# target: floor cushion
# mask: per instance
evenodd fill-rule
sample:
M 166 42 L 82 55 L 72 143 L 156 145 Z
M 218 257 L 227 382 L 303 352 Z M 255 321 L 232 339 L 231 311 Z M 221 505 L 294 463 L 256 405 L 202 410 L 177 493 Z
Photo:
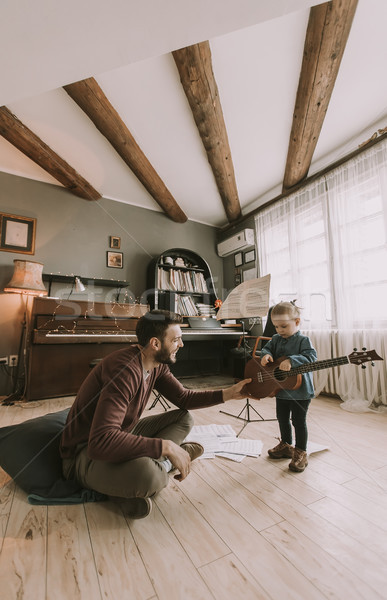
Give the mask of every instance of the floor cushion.
M 66 409 L 28 420 L 16 425 L 11 425 L 0 428 L 0 465 L 6 472 L 28 495 L 28 501 L 32 504 L 66 504 L 100 500 L 107 498 L 92 490 L 83 490 L 76 481 L 64 480 L 62 472 L 62 462 L 59 450 L 60 437 L 62 432 L 70 409 Z

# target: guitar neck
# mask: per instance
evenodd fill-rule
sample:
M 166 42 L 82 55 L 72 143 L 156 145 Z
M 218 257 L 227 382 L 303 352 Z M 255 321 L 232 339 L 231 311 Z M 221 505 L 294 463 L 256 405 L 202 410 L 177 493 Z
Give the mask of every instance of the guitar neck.
M 290 371 L 286 372 L 288 376 L 290 376 L 304 373 L 314 371 L 325 369 L 341 365 L 348 364 L 349 360 L 347 356 L 323 360 L 312 363 L 305 364 L 291 369 Z

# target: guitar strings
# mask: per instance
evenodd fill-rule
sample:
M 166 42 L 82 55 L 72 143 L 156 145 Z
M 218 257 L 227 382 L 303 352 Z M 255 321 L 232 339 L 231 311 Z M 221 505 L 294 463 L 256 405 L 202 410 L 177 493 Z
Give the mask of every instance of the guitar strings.
M 315 363 L 309 363 L 306 365 L 302 365 L 289 370 L 290 371 L 282 371 L 281 374 L 284 374 L 284 378 L 307 372 L 315 371 L 324 369 L 349 363 L 348 358 L 346 356 L 335 359 L 330 359 L 319 361 Z M 279 367 L 271 371 L 265 370 L 257 361 L 257 365 L 259 366 L 259 372 L 263 378 L 259 382 L 265 381 L 276 380 L 279 384 L 282 380 L 275 378 L 275 373 Z

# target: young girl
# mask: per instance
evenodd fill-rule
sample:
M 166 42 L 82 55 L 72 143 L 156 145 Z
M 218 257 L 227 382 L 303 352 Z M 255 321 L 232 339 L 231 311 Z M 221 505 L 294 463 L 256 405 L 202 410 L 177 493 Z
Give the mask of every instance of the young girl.
M 306 416 L 311 399 L 315 396 L 311 372 L 302 375 L 302 383 L 298 389 L 290 390 L 281 389 L 276 394 L 276 415 L 279 425 L 281 437 L 280 443 L 267 452 L 272 459 L 291 458 L 288 469 L 298 472 L 302 472 L 308 464 L 306 448 L 308 434 L 306 420 Z M 300 320 L 300 309 L 292 302 L 281 302 L 273 307 L 271 314 L 271 318 L 277 332 L 261 351 L 261 364 L 264 366 L 282 357 L 287 357 L 278 364 L 280 369 L 286 371 L 306 363 L 311 363 L 317 361 L 317 354 L 308 337 L 301 334 L 299 330 Z M 295 448 L 292 447 L 292 432 L 291 421 L 295 431 Z

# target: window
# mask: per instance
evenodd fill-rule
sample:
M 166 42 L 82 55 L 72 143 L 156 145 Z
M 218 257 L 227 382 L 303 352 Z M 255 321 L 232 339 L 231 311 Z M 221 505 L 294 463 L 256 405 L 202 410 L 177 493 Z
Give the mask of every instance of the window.
M 387 285 L 387 144 L 384 140 L 359 156 L 293 194 L 261 211 L 256 218 L 258 257 L 261 275 L 271 274 L 271 303 L 297 298 L 298 304 L 304 308 L 303 320 L 308 328 L 351 327 L 386 327 Z

